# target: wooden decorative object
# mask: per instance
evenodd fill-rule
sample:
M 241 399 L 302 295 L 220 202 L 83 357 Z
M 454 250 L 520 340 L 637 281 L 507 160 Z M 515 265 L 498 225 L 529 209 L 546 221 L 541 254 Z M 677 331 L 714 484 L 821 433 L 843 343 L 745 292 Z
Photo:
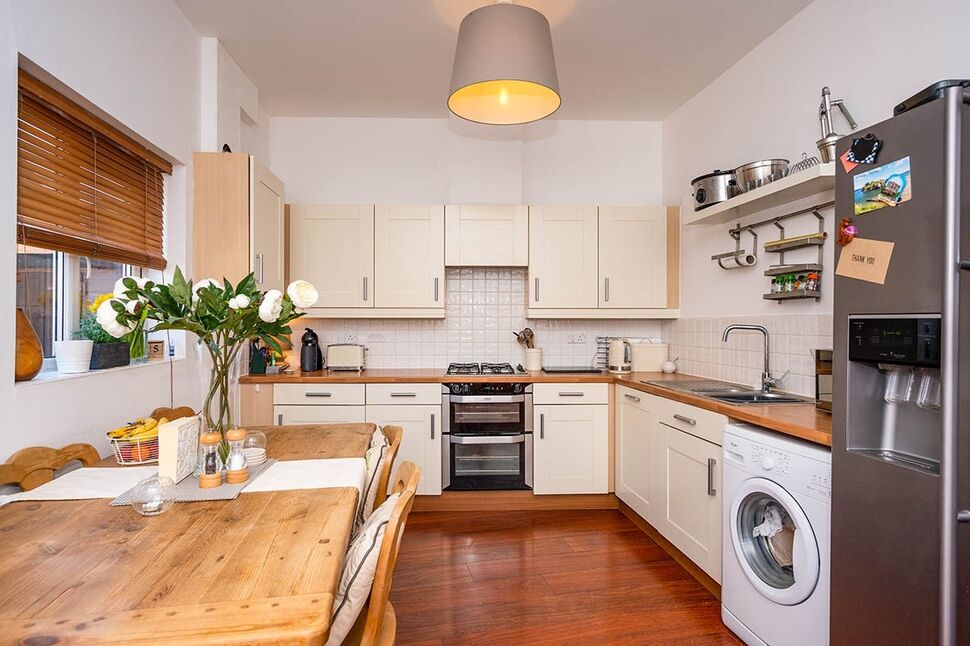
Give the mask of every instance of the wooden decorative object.
M 16 317 L 15 382 L 24 381 L 32 379 L 40 372 L 43 362 L 43 349 L 39 338 L 22 308 L 17 308 Z
M 84 443 L 74 443 L 58 449 L 40 446 L 23 448 L 12 454 L 6 464 L 24 467 L 28 472 L 20 484 L 21 488 L 26 491 L 37 487 L 53 479 L 54 472 L 70 462 L 77 461 L 86 467 L 94 466 L 100 462 L 101 457 L 94 446 Z

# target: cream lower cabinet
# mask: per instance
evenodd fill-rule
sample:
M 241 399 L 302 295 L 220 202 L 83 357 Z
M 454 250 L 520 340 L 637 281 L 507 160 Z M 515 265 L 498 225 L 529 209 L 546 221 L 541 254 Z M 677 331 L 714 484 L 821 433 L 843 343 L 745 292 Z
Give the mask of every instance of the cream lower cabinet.
M 362 423 L 366 421 L 365 406 L 354 406 L 300 405 L 274 405 L 273 410 L 276 425 L 294 425 L 332 423 Z
M 405 430 L 395 462 L 395 466 L 407 461 L 415 462 L 421 469 L 421 477 L 417 493 L 423 495 L 437 495 L 441 493 L 442 443 L 440 435 L 440 423 L 441 405 L 378 405 L 366 407 L 366 420 L 380 426 L 389 425 L 399 425 Z
M 661 515 L 658 511 L 662 485 L 663 459 L 666 437 L 658 422 L 660 398 L 625 387 L 617 386 L 616 391 L 615 420 L 615 491 L 618 498 L 628 505 L 642 517 L 652 523 Z
M 607 384 L 535 384 L 534 388 L 533 465 L 533 493 L 538 494 L 572 494 L 607 493 L 609 489 L 609 393 Z
M 363 384 L 275 384 L 273 395 L 273 416 L 276 424 L 281 425 L 315 424 L 324 423 L 360 423 L 365 421 L 365 393 Z

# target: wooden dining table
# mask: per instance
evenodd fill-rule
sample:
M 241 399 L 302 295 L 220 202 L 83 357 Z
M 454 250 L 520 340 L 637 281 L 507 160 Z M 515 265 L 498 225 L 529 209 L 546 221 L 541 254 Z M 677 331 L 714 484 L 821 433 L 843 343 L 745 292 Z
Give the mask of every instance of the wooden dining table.
M 16 502 L 0 508 L 0 643 L 39 644 L 90 643 L 214 644 L 237 643 L 324 644 L 328 637 L 334 600 L 357 507 L 358 493 L 356 487 L 241 493 L 235 500 L 177 503 L 163 515 L 145 518 L 128 506 L 111 507 L 106 500 Z M 267 456 L 279 460 L 364 457 L 375 426 L 371 424 L 260 427 L 267 435 Z M 113 465 L 113 456 L 101 464 Z

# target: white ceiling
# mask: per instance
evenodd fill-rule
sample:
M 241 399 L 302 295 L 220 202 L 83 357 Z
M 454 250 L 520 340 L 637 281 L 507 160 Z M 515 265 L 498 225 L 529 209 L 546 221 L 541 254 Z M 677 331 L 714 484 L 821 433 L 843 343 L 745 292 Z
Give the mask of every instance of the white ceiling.
M 458 25 L 465 14 L 491 0 L 175 0 L 202 35 L 217 37 L 260 90 L 260 103 L 272 116 L 446 117 L 446 104 Z M 520 0 L 550 18 L 563 102 L 557 117 L 572 119 L 656 120 L 666 117 L 808 4 L 809 0 Z

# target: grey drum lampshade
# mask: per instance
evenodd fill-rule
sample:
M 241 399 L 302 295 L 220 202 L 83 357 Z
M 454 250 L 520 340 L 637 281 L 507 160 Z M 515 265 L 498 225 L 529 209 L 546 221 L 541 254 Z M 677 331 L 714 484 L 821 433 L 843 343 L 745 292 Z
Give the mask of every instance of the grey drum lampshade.
M 543 14 L 531 8 L 519 5 L 501 3 L 483 7 L 470 13 L 462 20 L 459 31 L 448 103 L 449 109 L 459 117 L 479 123 L 502 125 L 522 124 L 547 117 L 559 109 L 561 101 L 549 22 Z

